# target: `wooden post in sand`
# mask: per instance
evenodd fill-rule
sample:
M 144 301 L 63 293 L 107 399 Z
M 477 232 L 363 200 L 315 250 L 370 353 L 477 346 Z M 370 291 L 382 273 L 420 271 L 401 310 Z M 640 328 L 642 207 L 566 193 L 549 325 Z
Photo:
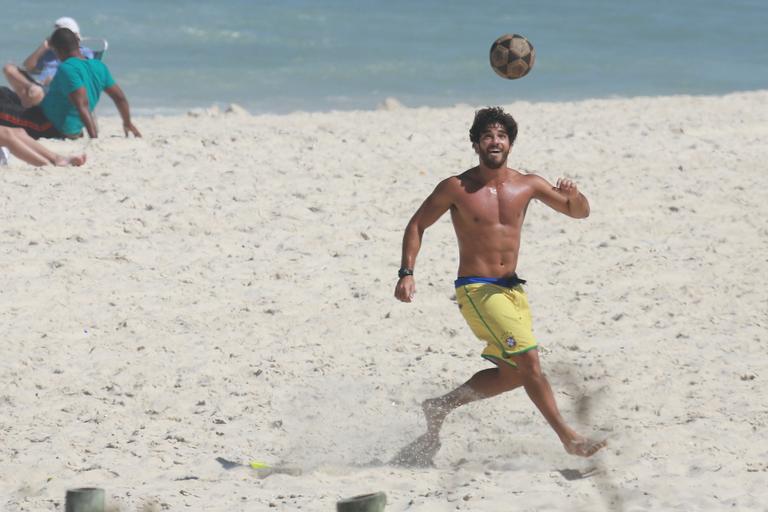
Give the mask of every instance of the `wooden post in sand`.
M 105 493 L 103 489 L 97 488 L 77 488 L 66 491 L 65 512 L 104 512 Z
M 377 492 L 377 493 L 362 495 L 342 500 L 337 502 L 337 512 L 383 512 L 386 504 L 386 495 L 382 492 Z

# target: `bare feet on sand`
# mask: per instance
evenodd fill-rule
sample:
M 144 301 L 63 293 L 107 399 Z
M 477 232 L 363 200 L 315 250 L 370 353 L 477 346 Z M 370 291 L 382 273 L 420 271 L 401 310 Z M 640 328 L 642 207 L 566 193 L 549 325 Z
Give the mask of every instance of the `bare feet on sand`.
M 427 426 L 427 432 L 400 450 L 390 463 L 400 465 L 422 467 L 432 466 L 432 460 L 440 448 L 439 435 L 442 425 L 448 413 L 460 404 L 454 404 L 442 397 L 424 400 L 421 405 L 424 413 Z M 584 457 L 590 457 L 607 445 L 607 440 L 593 440 L 580 435 L 569 428 L 561 437 L 566 452 L 572 455 Z
M 434 457 L 441 446 L 438 438 L 428 433 L 422 435 L 404 447 L 391 459 L 389 463 L 395 465 L 409 467 L 432 467 Z
M 55 166 L 81 166 L 86 163 L 87 157 L 85 153 L 81 155 L 76 155 L 68 157 L 58 157 L 55 161 Z
M 580 437 L 573 440 L 562 442 L 567 453 L 578 456 L 585 457 L 589 457 L 607 445 L 607 440 L 597 441 L 582 437 Z
M 422 407 L 425 417 L 427 425 L 427 432 L 416 439 L 404 447 L 391 459 L 390 464 L 411 467 L 429 467 L 433 466 L 433 459 L 440 448 L 439 433 L 443 422 L 450 409 L 445 404 L 444 400 L 437 398 L 435 399 L 428 399 L 422 402 Z

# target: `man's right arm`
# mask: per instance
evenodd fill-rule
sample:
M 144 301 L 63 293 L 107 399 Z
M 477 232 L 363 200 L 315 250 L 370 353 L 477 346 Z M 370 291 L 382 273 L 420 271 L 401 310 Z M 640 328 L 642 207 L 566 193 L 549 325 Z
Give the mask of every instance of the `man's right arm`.
M 450 178 L 441 182 L 423 203 L 410 220 L 405 230 L 402 249 L 401 268 L 413 271 L 417 255 L 420 249 L 424 231 L 438 220 L 453 204 L 453 196 L 452 191 L 455 178 Z M 415 281 L 413 275 L 407 275 L 399 278 L 395 291 L 395 297 L 402 302 L 412 302 L 415 292 Z
M 81 120 L 90 138 L 97 138 L 97 130 L 96 125 L 90 112 L 89 103 L 89 99 L 86 92 L 85 87 L 79 87 L 69 94 L 69 101 L 74 105 L 77 110 Z

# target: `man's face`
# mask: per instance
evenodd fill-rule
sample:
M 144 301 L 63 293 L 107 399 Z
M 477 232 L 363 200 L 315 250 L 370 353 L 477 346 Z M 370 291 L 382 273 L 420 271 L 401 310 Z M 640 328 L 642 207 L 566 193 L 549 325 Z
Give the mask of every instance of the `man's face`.
M 510 150 L 509 136 L 505 128 L 499 124 L 491 124 L 481 134 L 478 142 L 473 145 L 475 150 L 483 164 L 489 168 L 496 169 L 506 165 L 507 158 Z

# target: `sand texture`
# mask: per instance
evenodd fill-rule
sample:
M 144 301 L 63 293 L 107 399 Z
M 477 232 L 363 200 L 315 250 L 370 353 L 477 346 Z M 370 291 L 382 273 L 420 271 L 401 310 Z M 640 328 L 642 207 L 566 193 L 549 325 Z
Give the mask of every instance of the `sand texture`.
M 416 269 L 417 300 L 408 306 L 393 299 L 403 227 L 436 183 L 477 163 L 467 137 L 474 107 L 262 116 L 201 110 L 191 115 L 136 119 L 144 139 L 124 139 L 118 118 L 102 115 L 100 140 L 49 143 L 64 154 L 87 150 L 89 161 L 83 168 L 33 168 L 14 160 L 0 171 L 0 511 L 62 511 L 67 488 L 104 487 L 110 512 L 277 510 L 332 511 L 338 499 L 376 491 L 388 493 L 387 511 L 700 510 L 764 510 L 768 501 L 768 334 L 768 91 L 715 97 L 634 98 L 561 103 L 512 102 L 507 106 L 521 126 L 509 165 L 550 179 L 572 177 L 591 201 L 592 215 L 575 221 L 535 202 L 528 211 L 518 272 L 526 280 L 543 362 L 565 417 L 587 434 L 610 437 L 610 447 L 590 461 L 568 456 L 522 390 L 466 406 L 448 417 L 433 468 L 400 468 L 384 463 L 425 429 L 419 402 L 455 387 L 488 363 L 453 302 L 457 249 L 448 215 L 427 231 Z M 302 475 L 260 473 L 247 467 L 223 468 L 216 457 L 244 464 L 252 460 L 302 469 Z

